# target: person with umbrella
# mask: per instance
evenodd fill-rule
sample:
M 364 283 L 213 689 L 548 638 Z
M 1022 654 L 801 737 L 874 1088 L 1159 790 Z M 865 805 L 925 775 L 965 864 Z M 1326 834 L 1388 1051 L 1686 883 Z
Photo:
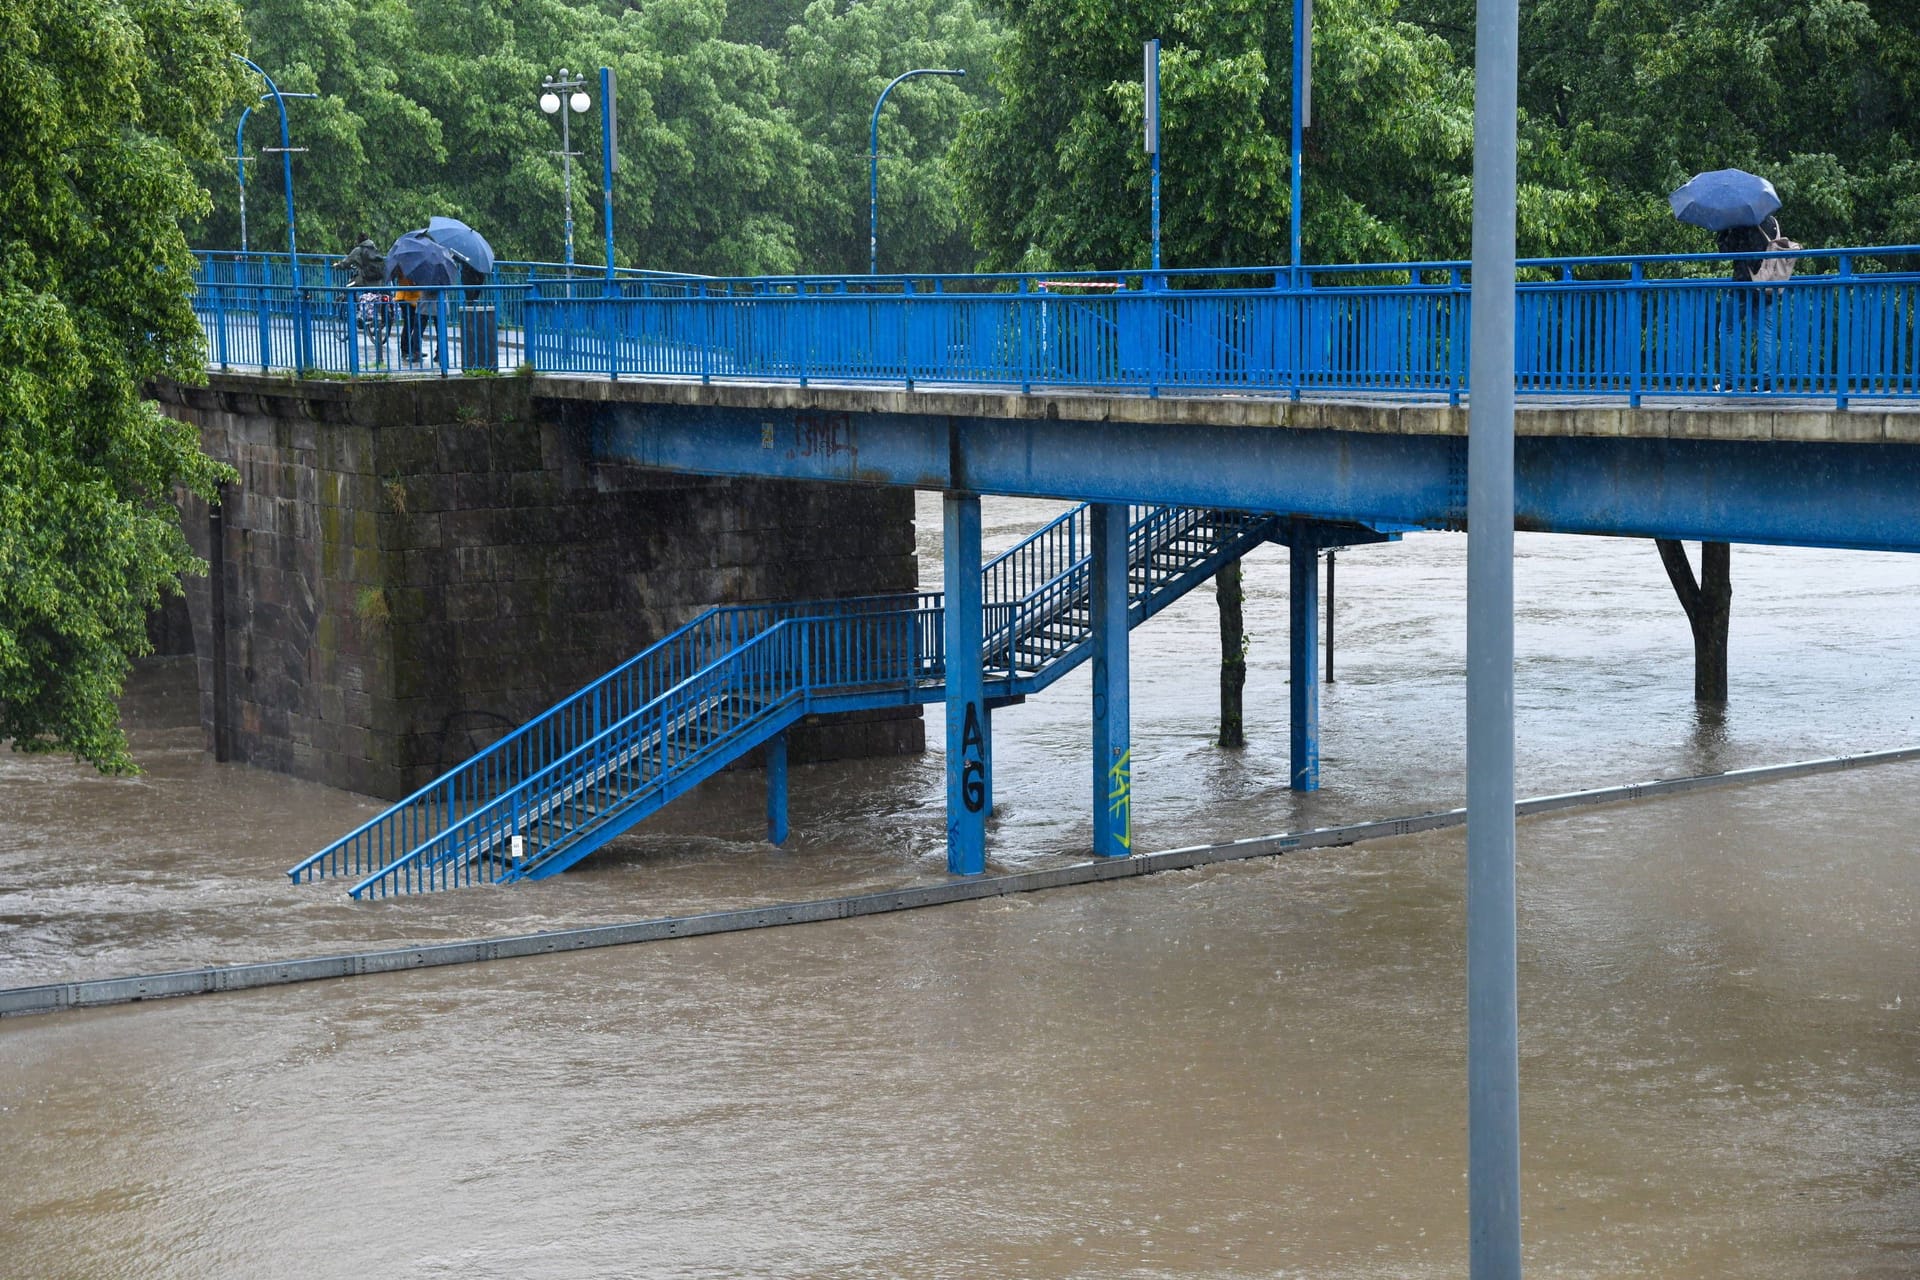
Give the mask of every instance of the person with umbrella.
M 498 360 L 496 307 L 490 304 L 484 291 L 494 264 L 493 250 L 484 237 L 459 219 L 434 215 L 423 233 L 443 247 L 459 265 L 460 281 L 465 288 L 464 303 L 460 311 L 460 357 L 463 368 L 475 366 L 492 367 Z
M 1670 195 L 1670 206 L 1678 219 L 1714 232 L 1718 252 L 1730 254 L 1762 253 L 1770 249 L 1789 250 L 1801 247 L 1783 235 L 1774 213 L 1782 204 L 1771 181 L 1736 168 L 1700 173 Z M 1758 290 L 1729 297 L 1720 328 L 1723 366 L 1730 362 L 1715 390 L 1730 390 L 1736 385 L 1746 349 L 1746 330 L 1757 333 L 1757 381 L 1760 390 L 1770 390 L 1778 359 L 1777 319 L 1772 290 Z M 1736 283 L 1785 280 L 1793 273 L 1794 258 L 1741 258 L 1733 263 L 1732 276 Z
M 410 363 L 422 359 L 424 319 L 422 308 L 425 298 L 423 287 L 436 288 L 453 285 L 457 277 L 457 266 L 448 251 L 420 230 L 399 237 L 386 255 L 389 277 L 402 288 L 395 292 L 395 303 L 400 307 L 402 324 L 401 357 Z
M 460 220 L 437 215 L 431 218 L 423 233 L 448 251 L 459 265 L 462 284 L 470 290 L 485 285 L 494 265 L 494 256 L 490 244 L 476 231 Z M 472 301 L 473 297 L 470 291 L 467 300 Z
M 419 309 L 422 297 L 420 290 L 411 287 L 413 283 L 403 271 L 394 268 L 391 272 L 391 281 L 398 286 L 392 294 L 393 304 L 399 311 L 401 321 L 400 354 L 404 363 L 413 364 L 420 359 L 422 344 L 422 320 Z

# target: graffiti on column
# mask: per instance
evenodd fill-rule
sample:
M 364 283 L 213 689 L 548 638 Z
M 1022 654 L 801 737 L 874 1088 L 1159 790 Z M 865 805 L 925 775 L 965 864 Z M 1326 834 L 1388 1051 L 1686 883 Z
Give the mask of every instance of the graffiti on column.
M 966 705 L 961 747 L 962 763 L 962 801 L 968 813 L 980 813 L 985 807 L 986 787 L 985 741 L 980 722 L 978 704 L 970 701 Z
M 1115 838 L 1121 847 L 1131 851 L 1130 748 L 1120 754 L 1108 771 L 1109 790 L 1108 795 L 1109 812 L 1115 832 Z

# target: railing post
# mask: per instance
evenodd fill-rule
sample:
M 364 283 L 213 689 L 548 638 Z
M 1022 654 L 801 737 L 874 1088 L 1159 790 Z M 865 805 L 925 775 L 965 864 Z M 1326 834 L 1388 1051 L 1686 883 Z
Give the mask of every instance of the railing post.
M 712 318 L 706 282 L 702 281 L 697 284 L 696 304 L 701 320 L 700 365 L 701 383 L 710 385 L 711 377 Z
M 903 279 L 901 299 L 901 347 L 902 365 L 906 390 L 912 391 L 914 387 L 912 344 L 913 325 L 912 318 L 914 287 L 911 279 Z
M 609 296 L 601 299 L 600 306 L 604 320 L 603 324 L 604 338 L 607 350 L 608 379 L 617 381 L 619 375 L 617 347 L 617 324 L 616 307 L 613 299 Z
M 511 794 L 508 807 L 509 817 L 507 828 L 509 856 L 508 863 L 510 874 L 516 873 L 520 869 L 513 864 L 510 856 L 513 836 L 526 833 L 521 833 L 521 793 L 517 790 Z M 500 879 L 498 871 L 492 868 L 497 868 L 499 859 L 495 858 L 492 862 L 492 866 L 489 871 L 490 878 L 496 882 Z
M 1291 317 L 1289 329 L 1291 349 L 1289 355 L 1293 370 L 1289 399 L 1297 402 L 1301 399 L 1306 379 L 1308 342 L 1308 282 L 1297 269 L 1290 269 L 1286 275 L 1288 304 Z
M 1631 341 L 1627 349 L 1632 363 L 1630 374 L 1629 401 L 1631 407 L 1639 407 L 1641 402 L 1643 367 L 1645 362 L 1644 301 L 1645 294 L 1643 264 L 1637 261 L 1630 266 L 1630 278 L 1632 285 L 1630 292 L 1629 321 Z
M 1021 394 L 1028 394 L 1031 388 L 1031 327 L 1029 314 L 1029 280 L 1022 275 L 1015 303 L 1017 326 L 1017 354 Z
M 794 295 L 794 306 L 798 309 L 799 333 L 797 360 L 800 386 L 805 387 L 809 384 L 809 372 L 808 355 L 810 344 L 811 317 L 806 294 L 803 287 L 796 287 Z
M 1148 398 L 1157 398 L 1165 360 L 1164 346 L 1170 330 L 1165 303 L 1155 288 L 1154 278 L 1150 275 L 1145 280 L 1146 287 L 1136 298 L 1136 304 L 1147 313 L 1148 367 Z
M 270 372 L 271 363 L 271 314 L 269 306 L 269 287 L 263 284 L 255 287 L 256 301 L 256 312 L 259 336 L 259 359 L 262 373 Z
M 436 333 L 437 361 L 443 378 L 449 375 L 449 349 L 447 319 L 447 294 L 445 286 L 436 291 Z
M 294 314 L 297 366 L 297 371 L 302 372 L 314 368 L 314 346 L 312 328 L 312 312 L 305 289 L 296 287 L 294 291 Z
M 212 296 L 216 327 L 215 339 L 219 365 L 223 371 L 228 367 L 228 338 L 226 324 L 225 290 L 217 284 L 206 285 Z
M 1841 254 L 1838 260 L 1838 273 L 1836 289 L 1836 407 L 1843 410 L 1848 407 L 1852 378 L 1853 317 L 1854 305 L 1852 284 L 1853 272 L 1851 255 Z
M 517 293 L 519 299 L 518 310 L 521 332 L 522 364 L 538 369 L 535 354 L 538 345 L 534 321 L 537 314 L 537 302 L 531 285 L 520 286 Z
M 349 374 L 357 378 L 360 371 L 358 295 L 354 290 L 343 290 L 347 305 L 346 340 Z
M 1452 291 L 1452 304 L 1449 310 L 1449 358 L 1450 368 L 1449 405 L 1458 407 L 1465 387 L 1465 362 L 1463 358 L 1467 341 L 1470 295 L 1463 285 L 1463 272 L 1456 266 L 1449 269 L 1449 281 Z
M 813 627 L 803 620 L 798 625 L 800 636 L 800 646 L 799 679 L 802 705 L 803 709 L 810 706 L 813 681 L 810 640 Z

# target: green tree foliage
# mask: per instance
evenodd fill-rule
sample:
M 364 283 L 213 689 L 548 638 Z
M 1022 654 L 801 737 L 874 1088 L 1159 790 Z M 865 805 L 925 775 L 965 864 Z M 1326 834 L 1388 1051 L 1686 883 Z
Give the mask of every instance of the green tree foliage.
M 802 11 L 794 0 L 745 0 L 732 16 L 724 0 L 639 0 L 632 4 L 527 0 L 247 0 L 252 55 L 285 89 L 322 95 L 291 103 L 303 248 L 334 249 L 362 229 L 384 242 L 442 212 L 481 228 L 502 257 L 557 261 L 563 253 L 560 127 L 535 107 L 541 80 L 561 67 L 616 69 L 622 162 L 616 180 L 616 258 L 625 264 L 729 274 L 853 268 L 850 246 L 865 239 L 865 118 L 881 85 L 913 58 L 984 67 L 994 29 L 964 0 L 938 14 L 933 0 L 823 0 Z M 968 99 L 962 94 L 917 91 L 896 96 L 908 118 L 890 122 L 889 194 L 899 200 L 901 266 L 968 266 L 964 228 L 941 157 Z M 576 250 L 581 261 L 601 261 L 599 110 L 573 117 Z M 267 156 L 249 171 L 249 241 L 255 249 L 285 246 L 280 158 Z M 195 231 L 204 245 L 238 243 L 237 188 L 231 161 L 200 171 L 216 195 L 215 212 Z M 249 154 L 278 141 L 271 106 L 256 109 L 247 125 Z
M 882 270 L 969 271 L 976 262 L 947 154 L 964 120 L 986 93 L 1000 31 L 967 0 L 864 0 L 856 4 L 815 0 L 786 34 L 785 98 L 805 145 L 808 177 L 799 211 L 801 257 L 811 271 L 865 271 L 868 260 L 868 156 L 873 105 L 890 80 L 910 68 L 966 69 L 968 78 L 916 77 L 893 89 L 878 125 Z
M 1772 177 L 1783 200 L 1782 226 L 1808 246 L 1920 241 L 1920 164 L 1913 127 L 1920 114 L 1920 6 L 1905 0 L 1574 0 L 1538 0 L 1522 9 L 1520 95 L 1535 130 L 1572 163 L 1595 198 L 1590 252 L 1710 251 L 1711 237 L 1672 219 L 1664 197 L 1696 172 L 1728 166 Z M 1406 15 L 1448 38 L 1462 57 L 1471 56 L 1474 7 L 1471 0 L 1406 0 Z
M 616 187 L 621 262 L 719 272 L 858 269 L 865 264 L 865 124 L 881 86 L 909 66 L 963 66 L 966 81 L 921 79 L 897 89 L 882 122 L 882 265 L 918 271 L 985 265 L 1111 266 L 1146 262 L 1147 162 L 1139 147 L 1139 44 L 1151 34 L 1163 38 L 1166 256 L 1170 265 L 1278 262 L 1287 255 L 1292 6 L 1237 0 L 1005 0 L 991 12 L 972 0 L 248 0 L 252 53 L 289 88 L 323 95 L 294 105 L 296 169 L 310 248 L 338 248 L 362 223 L 382 241 L 444 211 L 479 225 L 505 257 L 558 258 L 560 250 L 558 128 L 531 106 L 541 77 L 559 67 L 615 66 L 620 74 L 623 166 Z M 1920 161 L 1909 133 L 1920 93 L 1920 7 L 1902 0 L 1541 0 L 1523 12 L 1520 235 L 1523 254 L 1701 249 L 1708 239 L 1669 218 L 1663 195 L 1694 171 L 1733 163 L 1771 174 L 1788 200 L 1787 226 L 1807 243 L 1920 240 Z M 1468 247 L 1473 0 L 1318 0 L 1315 28 L 1314 127 L 1307 134 L 1305 244 L 1311 262 L 1458 255 Z M 284 244 L 277 157 L 257 155 L 277 129 L 269 109 L 249 123 L 252 243 Z M 580 257 L 598 259 L 598 119 L 577 118 L 576 214 Z M 237 240 L 232 162 L 202 168 L 217 207 L 195 234 L 206 245 Z
M 0 261 L 0 736 L 25 751 L 68 751 L 110 772 L 132 769 L 114 705 L 132 655 L 146 651 L 145 616 L 182 573 L 204 571 L 188 550 L 171 497 L 177 485 L 210 497 L 225 473 L 201 454 L 193 429 L 162 416 L 141 394 L 152 376 L 189 378 L 200 372 L 202 340 L 187 297 L 193 262 L 179 224 L 205 202 L 186 161 L 214 150 L 204 122 L 230 115 L 243 88 L 227 52 L 242 44 L 237 10 L 216 0 L 12 0 L 0 14 Z
M 1001 102 L 968 122 L 954 155 L 977 242 L 993 266 L 1104 267 L 1148 262 L 1149 176 L 1141 139 L 1141 46 L 1147 38 L 1162 38 L 1163 258 L 1170 267 L 1283 262 L 1289 247 L 1292 6 L 1248 0 L 1012 0 L 997 82 Z M 1398 260 L 1462 254 L 1470 238 L 1472 75 L 1443 38 L 1401 19 L 1397 0 L 1323 0 L 1316 6 L 1312 118 L 1304 168 L 1304 257 L 1311 262 Z M 1576 239 L 1593 201 L 1553 150 L 1529 145 L 1522 165 L 1521 230 L 1531 252 L 1552 251 Z

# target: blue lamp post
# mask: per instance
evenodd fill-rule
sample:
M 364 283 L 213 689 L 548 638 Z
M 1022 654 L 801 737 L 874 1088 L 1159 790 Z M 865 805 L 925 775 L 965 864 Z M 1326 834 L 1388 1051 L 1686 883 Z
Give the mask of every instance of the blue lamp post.
M 269 75 L 256 63 L 242 55 L 232 54 L 234 58 L 247 66 L 262 78 L 275 102 L 280 120 L 280 147 L 263 149 L 281 154 L 287 217 L 288 250 L 296 327 L 297 350 L 300 367 L 307 368 L 312 366 L 312 344 L 298 258 L 296 213 L 290 155 L 295 151 L 290 142 L 290 129 L 285 102 L 288 96 L 316 96 L 312 94 L 283 94 Z M 260 311 L 264 333 L 267 311 L 264 295 Z M 263 359 L 265 349 L 263 335 Z
M 238 186 L 238 201 L 240 250 L 243 255 L 248 252 L 245 164 L 251 159 L 244 154 L 244 127 L 253 107 L 251 105 L 243 110 L 236 128 L 236 147 L 234 156 Z
M 1302 259 L 1302 177 L 1303 129 L 1309 125 L 1311 57 L 1310 51 L 1312 8 L 1311 0 L 1294 0 L 1291 148 L 1290 268 L 1297 282 Z
M 876 103 L 870 125 L 870 193 L 869 274 L 877 274 L 878 187 L 877 172 L 877 132 L 880 113 L 888 96 L 895 87 L 909 78 L 926 75 L 960 77 L 966 74 L 963 69 L 914 69 L 897 76 L 883 89 Z
M 290 143 L 290 131 L 285 102 L 287 96 L 314 96 L 309 94 L 284 95 L 266 72 L 250 59 L 238 54 L 232 54 L 234 58 L 247 66 L 262 78 L 275 102 L 279 113 L 281 144 L 277 150 L 283 155 L 283 173 L 287 218 L 288 245 L 293 286 L 297 291 L 301 285 L 300 269 L 298 260 L 295 199 L 290 159 L 284 159 L 294 151 Z M 247 115 L 243 111 L 242 128 Z M 244 172 L 241 182 L 244 188 Z
M 602 115 L 603 213 L 603 229 L 605 241 L 605 277 L 611 282 L 615 274 L 614 209 L 614 174 L 617 161 L 617 114 L 615 106 L 615 73 L 612 67 L 604 66 L 599 70 Z
M 1160 138 L 1160 63 L 1161 41 L 1157 38 L 1146 42 L 1143 86 L 1145 147 L 1151 158 L 1151 264 L 1155 273 L 1161 269 L 1161 171 Z

